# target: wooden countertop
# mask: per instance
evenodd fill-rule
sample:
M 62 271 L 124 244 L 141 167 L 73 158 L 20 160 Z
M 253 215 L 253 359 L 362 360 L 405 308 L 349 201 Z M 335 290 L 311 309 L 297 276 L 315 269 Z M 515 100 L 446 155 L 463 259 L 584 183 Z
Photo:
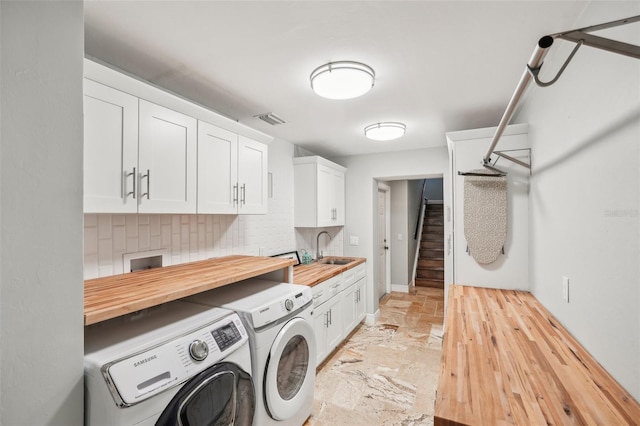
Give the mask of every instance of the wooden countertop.
M 640 406 L 596 361 L 529 292 L 451 285 L 449 292 L 441 371 L 435 407 L 434 425 L 439 426 L 468 425 L 548 425 L 574 424 L 625 425 L 636 424 L 640 418 Z
M 207 260 L 157 268 L 101 278 L 86 280 L 84 284 L 84 324 L 88 325 L 185 297 L 288 267 L 294 264 L 295 260 L 278 258 L 234 255 Z
M 346 265 L 334 265 L 314 262 L 308 265 L 298 265 L 293 268 L 293 283 L 310 286 L 314 286 L 343 272 L 365 262 L 367 258 L 359 258 L 347 257 L 355 260 Z

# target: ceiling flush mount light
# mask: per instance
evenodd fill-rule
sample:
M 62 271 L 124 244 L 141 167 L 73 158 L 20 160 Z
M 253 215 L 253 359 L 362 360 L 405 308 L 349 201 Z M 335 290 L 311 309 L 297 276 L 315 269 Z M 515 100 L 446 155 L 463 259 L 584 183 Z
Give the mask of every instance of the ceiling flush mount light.
M 404 135 L 406 131 L 406 125 L 402 123 L 396 122 L 379 122 L 365 127 L 364 132 L 366 137 L 373 140 L 386 141 L 396 139 Z
M 310 77 L 312 89 L 320 96 L 331 99 L 348 99 L 357 97 L 366 93 L 373 87 L 375 78 L 375 71 L 370 67 L 361 63 L 349 61 L 339 61 L 325 64 L 317 68 L 312 72 Z

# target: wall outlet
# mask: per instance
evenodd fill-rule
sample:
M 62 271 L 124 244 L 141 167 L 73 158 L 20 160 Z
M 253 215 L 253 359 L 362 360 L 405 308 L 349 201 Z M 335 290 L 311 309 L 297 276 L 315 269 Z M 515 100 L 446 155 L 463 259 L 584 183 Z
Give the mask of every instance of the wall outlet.
M 563 300 L 568 303 L 569 303 L 569 278 L 563 276 L 562 279 L 562 290 Z
M 358 236 L 350 236 L 349 239 L 349 244 L 352 246 L 358 246 L 359 244 L 359 240 Z
M 399 233 L 398 235 L 397 233 L 397 239 L 398 241 L 402 241 L 403 239 L 403 234 Z

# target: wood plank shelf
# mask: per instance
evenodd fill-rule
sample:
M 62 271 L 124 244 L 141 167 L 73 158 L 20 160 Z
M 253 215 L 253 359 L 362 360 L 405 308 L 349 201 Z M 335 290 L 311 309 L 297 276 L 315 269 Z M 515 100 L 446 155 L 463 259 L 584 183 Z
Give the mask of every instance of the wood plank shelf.
M 640 406 L 594 359 L 529 292 L 451 285 L 449 292 L 440 380 L 437 392 L 434 422 L 435 426 L 516 424 L 529 425 L 590 424 L 609 425 L 638 424 L 640 420 Z
M 289 270 L 296 261 L 289 259 L 235 255 L 141 271 L 88 280 L 84 284 L 84 324 L 89 325 L 140 310 L 240 281 L 283 269 L 283 282 L 288 282 Z

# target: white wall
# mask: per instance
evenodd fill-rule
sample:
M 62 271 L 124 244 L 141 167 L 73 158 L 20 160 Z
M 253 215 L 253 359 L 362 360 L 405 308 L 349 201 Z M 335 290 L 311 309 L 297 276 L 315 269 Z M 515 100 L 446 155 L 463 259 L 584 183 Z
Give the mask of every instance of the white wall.
M 530 280 L 532 293 L 636 399 L 640 401 L 640 322 L 639 219 L 640 165 L 639 152 L 640 130 L 640 61 L 588 47 L 582 47 L 556 85 L 546 88 L 533 87 L 517 122 L 529 122 L 533 161 L 530 200 Z M 575 27 L 587 26 L 635 15 L 640 12 L 640 2 L 592 2 Z M 572 45 L 559 43 L 548 57 L 543 68 L 557 69 L 559 61 L 565 58 Z M 625 41 L 640 45 L 640 28 L 635 23 L 625 30 Z M 564 302 L 562 296 L 562 276 L 570 277 L 570 302 Z
M 446 147 L 417 150 L 344 157 L 332 160 L 348 168 L 346 180 L 346 224 L 344 228 L 344 237 L 345 243 L 344 256 L 357 256 L 367 258 L 367 314 L 375 314 L 378 310 L 378 301 L 374 291 L 377 280 L 377 264 L 374 252 L 374 239 L 376 234 L 377 190 L 377 180 L 413 179 L 428 176 L 440 177 L 446 173 L 448 166 L 447 151 Z M 354 246 L 349 244 L 349 236 L 358 236 L 360 245 Z
M 0 5 L 1 99 L 1 180 L 0 296 L 0 359 L 0 425 L 34 425 L 38 424 L 79 425 L 83 423 L 83 307 L 82 250 L 82 136 L 83 2 L 19 2 L 1 1 Z

